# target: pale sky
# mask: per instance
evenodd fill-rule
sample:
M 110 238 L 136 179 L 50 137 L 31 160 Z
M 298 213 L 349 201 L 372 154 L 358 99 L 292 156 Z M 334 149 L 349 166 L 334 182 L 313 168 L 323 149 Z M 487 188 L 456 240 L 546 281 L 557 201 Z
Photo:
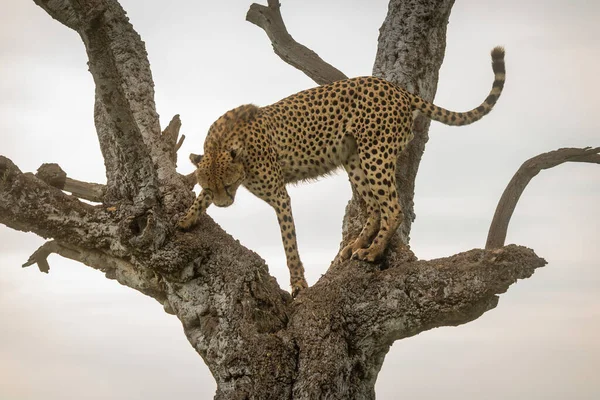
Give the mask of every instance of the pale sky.
M 493 80 L 488 51 L 497 44 L 506 46 L 506 89 L 491 114 L 472 126 L 452 128 L 433 122 L 417 182 L 416 213 L 411 246 L 420 259 L 440 257 L 483 246 L 496 204 L 509 179 L 525 159 L 561 147 L 600 146 L 598 67 L 600 63 L 600 1 L 514 0 L 501 1 L 457 0 L 450 18 L 445 59 L 441 72 L 435 104 L 457 111 L 472 109 L 486 97 Z M 502 294 L 498 307 L 472 323 L 456 328 L 439 328 L 396 343 L 388 354 L 376 386 L 378 399 L 550 399 L 600 399 L 600 230 L 600 165 L 566 164 L 538 175 L 526 189 L 509 227 L 507 242 L 531 247 L 550 264 Z M 158 303 L 82 265 L 52 255 L 50 275 L 19 267 L 42 242 L 41 238 L 0 227 L 0 400 L 117 399 L 209 399 L 216 386 L 200 356 L 190 346 L 176 317 L 165 314 Z M 265 32 L 243 20 L 251 1 L 172 1 L 121 0 L 134 25 L 146 43 L 156 86 L 156 104 L 164 127 L 175 113 L 181 114 L 186 141 L 181 151 L 180 172 L 193 170 L 185 161 L 187 153 L 200 151 L 209 125 L 222 113 L 243 103 L 266 105 L 316 84 L 274 55 Z M 43 162 L 58 162 L 72 178 L 101 183 L 106 179 L 93 124 L 93 83 L 79 36 L 55 21 L 31 1 L 4 0 L 0 20 L 0 154 L 9 157 L 24 171 L 35 171 Z M 378 31 L 388 10 L 386 0 L 282 0 L 282 14 L 292 35 L 349 76 L 370 75 L 376 50 Z M 341 173 L 318 182 L 290 188 L 301 254 L 310 285 L 324 272 L 339 246 L 343 213 L 351 192 L 345 175 Z M 287 290 L 288 274 L 275 215 L 267 205 L 242 189 L 230 209 L 209 208 L 209 213 L 224 229 L 266 259 L 272 273 Z

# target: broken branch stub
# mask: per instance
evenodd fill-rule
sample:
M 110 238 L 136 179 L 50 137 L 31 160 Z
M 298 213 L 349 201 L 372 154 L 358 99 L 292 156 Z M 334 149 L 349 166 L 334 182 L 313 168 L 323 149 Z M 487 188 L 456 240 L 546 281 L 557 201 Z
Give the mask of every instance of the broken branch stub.
M 90 183 L 70 178 L 67 175 L 58 164 L 52 163 L 44 163 L 37 169 L 36 177 L 51 186 L 68 192 L 79 198 L 94 202 L 101 203 L 107 187 L 104 185 L 94 183 Z
M 280 11 L 280 3 L 276 0 L 268 0 L 268 7 L 255 3 L 250 6 L 246 16 L 247 21 L 262 28 L 268 36 L 272 44 L 274 51 L 282 60 L 303 72 L 319 85 L 328 84 L 340 80 L 349 78 L 340 71 L 320 58 L 314 51 L 294 40 L 287 30 Z
M 185 139 L 185 135 L 179 136 L 180 129 L 182 124 L 179 114 L 176 114 L 171 120 L 166 128 L 162 131 L 162 138 L 166 146 L 166 150 L 170 155 L 171 160 L 176 166 L 177 158 L 177 152 L 183 143 Z

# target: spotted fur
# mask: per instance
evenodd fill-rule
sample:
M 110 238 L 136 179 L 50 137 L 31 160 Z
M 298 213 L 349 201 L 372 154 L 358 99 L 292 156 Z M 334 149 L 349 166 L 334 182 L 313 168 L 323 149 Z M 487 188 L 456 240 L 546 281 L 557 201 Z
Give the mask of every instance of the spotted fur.
M 361 77 L 340 81 L 300 92 L 269 106 L 260 108 L 253 105 L 245 105 L 228 111 L 211 126 L 204 145 L 204 156 L 191 155 L 191 160 L 197 167 L 196 176 L 202 190 L 185 217 L 180 220 L 179 227 L 189 229 L 212 202 L 223 208 L 233 203 L 237 188 L 242 185 L 273 207 L 278 219 L 287 260 L 293 295 L 307 286 L 297 247 L 295 228 L 286 184 L 320 177 L 340 167 L 344 167 L 356 192 L 366 201 L 369 217 L 360 235 L 340 252 L 341 260 L 351 257 L 374 262 L 384 251 L 390 238 L 402 221 L 403 217 L 396 193 L 395 170 L 398 153 L 402 151 L 413 137 L 413 112 L 421 112 L 430 118 L 449 125 L 466 125 L 478 120 L 491 111 L 502 91 L 505 79 L 504 50 L 497 46 L 491 53 L 495 79 L 489 95 L 481 105 L 470 111 L 461 113 L 449 111 L 424 100 L 391 83 L 377 77 Z

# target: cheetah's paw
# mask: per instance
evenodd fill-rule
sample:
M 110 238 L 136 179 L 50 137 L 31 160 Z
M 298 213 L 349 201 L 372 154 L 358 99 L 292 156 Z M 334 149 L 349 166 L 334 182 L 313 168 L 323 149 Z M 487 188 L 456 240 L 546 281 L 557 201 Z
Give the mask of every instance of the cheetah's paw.
M 301 279 L 291 284 L 292 289 L 292 293 L 291 293 L 293 298 L 296 298 L 300 291 L 304 289 L 308 288 L 308 284 L 304 278 Z
M 352 253 L 352 259 L 354 259 L 369 262 L 375 262 L 379 257 L 381 252 L 375 251 L 371 248 L 361 248 Z
M 194 225 L 196 221 L 193 219 L 186 216 L 180 219 L 177 224 L 177 227 L 182 230 L 187 231 L 191 229 Z

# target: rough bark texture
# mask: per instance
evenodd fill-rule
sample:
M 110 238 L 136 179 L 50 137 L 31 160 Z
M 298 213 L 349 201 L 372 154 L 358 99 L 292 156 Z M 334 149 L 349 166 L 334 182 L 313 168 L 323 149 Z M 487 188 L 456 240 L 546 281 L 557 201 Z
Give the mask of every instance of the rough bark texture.
M 0 222 L 17 230 L 33 232 L 51 240 L 33 253 L 24 266 L 35 264 L 48 273 L 47 255 L 53 252 L 100 270 L 108 277 L 154 298 L 181 320 L 187 338 L 209 367 L 217 383 L 216 399 L 374 399 L 374 384 L 389 347 L 395 341 L 438 326 L 463 324 L 496 306 L 498 298 L 515 280 L 526 278 L 546 262 L 527 248 L 512 245 L 490 251 L 477 249 L 439 260 L 418 261 L 410 251 L 391 251 L 382 263 L 377 265 L 359 262 L 334 263 L 316 285 L 302 292 L 295 301 L 279 287 L 261 258 L 229 235 L 204 214 L 194 232 L 176 232 L 172 227 L 193 200 L 189 179 L 175 171 L 180 122 L 177 116 L 161 134 L 154 103 L 152 79 L 143 43 L 116 0 L 34 0 L 54 18 L 80 34 L 88 52 L 91 73 L 96 84 L 96 129 L 108 173 L 106 185 L 80 184 L 84 193 L 74 189 L 67 196 L 69 177 L 57 166 L 43 166 L 37 176 L 21 172 L 9 159 L 0 156 Z M 375 73 L 399 83 L 430 100 L 433 96 L 438 68 L 442 60 L 445 28 L 452 1 L 394 1 L 382 29 Z M 414 179 L 427 134 L 419 130 L 414 147 L 400 162 L 401 189 L 407 219 L 402 240 L 407 241 L 410 228 Z M 306 59 L 310 65 L 329 70 L 322 60 L 296 54 L 300 67 Z M 279 18 L 277 1 L 269 1 L 269 8 Z M 91 192 L 98 205 L 81 202 Z M 427 124 L 420 120 L 416 129 L 425 129 Z
M 106 191 L 106 185 L 90 183 L 68 178 L 66 173 L 62 170 L 58 164 L 50 163 L 52 164 L 43 164 L 38 170 L 36 176 L 37 177 L 49 185 L 62 190 L 72 193 L 75 197 L 98 203 L 102 202 Z
M 536 176 L 541 170 L 551 168 L 566 162 L 583 162 L 600 164 L 600 147 L 598 148 L 564 148 L 538 155 L 524 162 L 515 174 L 507 186 L 500 199 L 496 209 L 495 214 L 490 227 L 486 243 L 486 249 L 492 249 L 504 246 L 509 223 L 518 201 L 521 195 L 532 178 Z

